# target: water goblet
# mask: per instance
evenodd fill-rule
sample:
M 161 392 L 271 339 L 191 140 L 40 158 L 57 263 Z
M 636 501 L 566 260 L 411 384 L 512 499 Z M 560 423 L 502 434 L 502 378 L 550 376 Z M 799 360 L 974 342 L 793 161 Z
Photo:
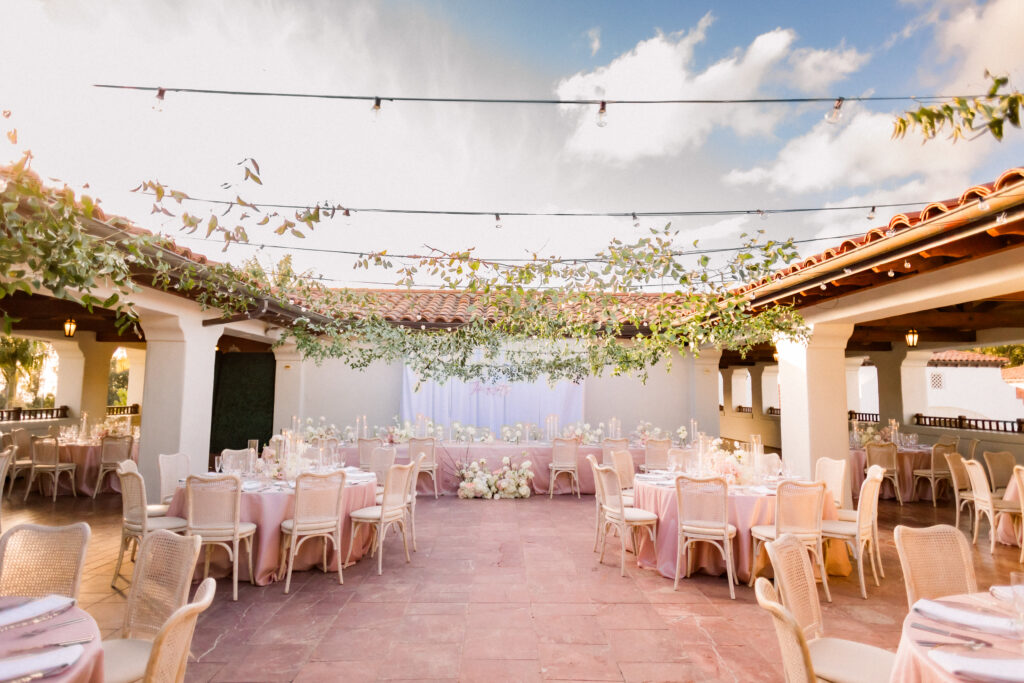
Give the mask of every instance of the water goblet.
M 214 459 L 214 468 L 215 472 L 220 473 L 223 471 L 222 468 L 223 463 L 222 460 L 222 456 L 217 455 Z

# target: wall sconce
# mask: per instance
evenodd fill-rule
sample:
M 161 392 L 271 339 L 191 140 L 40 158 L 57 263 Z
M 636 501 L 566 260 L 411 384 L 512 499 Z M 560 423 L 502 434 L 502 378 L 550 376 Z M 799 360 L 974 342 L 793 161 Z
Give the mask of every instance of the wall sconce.
M 917 330 L 912 328 L 906 332 L 905 336 L 906 344 L 908 348 L 913 348 L 917 347 L 919 339 L 919 334 Z
M 77 325 L 76 321 L 70 317 L 65 320 L 63 328 L 65 337 L 72 338 L 75 336 Z
M 773 358 L 776 363 L 778 362 L 779 358 L 778 353 L 776 352 L 774 353 L 773 354 Z

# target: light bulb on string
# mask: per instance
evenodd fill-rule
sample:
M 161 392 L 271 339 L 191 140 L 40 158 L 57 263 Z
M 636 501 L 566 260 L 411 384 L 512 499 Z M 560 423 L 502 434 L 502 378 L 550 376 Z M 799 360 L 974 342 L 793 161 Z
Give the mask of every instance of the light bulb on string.
M 372 120 L 375 124 L 379 120 L 381 108 L 381 101 L 380 97 L 374 97 L 374 103 L 371 110 L 372 112 Z
M 987 211 L 990 209 L 990 205 L 985 197 L 981 197 L 978 202 L 978 208 L 982 211 Z
M 502 227 L 500 214 L 496 213 L 494 214 L 495 218 L 495 226 L 497 229 L 501 229 Z
M 866 219 L 869 220 L 874 220 L 876 216 L 876 207 L 872 205 L 870 212 L 867 214 Z
M 607 107 L 605 101 L 601 101 L 600 104 L 596 119 L 596 125 L 599 127 L 603 127 L 607 126 Z
M 844 97 L 838 97 L 835 101 L 833 108 L 829 113 L 825 115 L 825 121 L 831 124 L 835 124 L 839 122 L 842 116 L 841 109 L 844 101 Z
M 1007 212 L 1003 211 L 996 218 L 996 223 L 1001 225 L 1006 223 L 1008 220 L 1008 216 Z
M 904 268 L 908 270 L 912 268 L 912 266 L 909 260 L 905 260 L 903 266 L 904 264 Z
M 633 225 L 636 229 L 640 227 L 640 221 L 635 212 L 633 212 L 632 215 Z
M 767 220 L 768 214 L 769 213 L 765 210 L 758 209 L 756 212 L 762 221 L 763 220 Z
M 158 112 L 163 112 L 163 103 L 165 100 L 165 96 L 166 92 L 165 88 L 159 87 L 155 96 L 155 98 L 158 102 L 153 105 L 152 109 Z
M 894 270 L 890 269 L 887 274 L 889 278 L 890 277 L 891 278 L 895 276 L 895 274 Z

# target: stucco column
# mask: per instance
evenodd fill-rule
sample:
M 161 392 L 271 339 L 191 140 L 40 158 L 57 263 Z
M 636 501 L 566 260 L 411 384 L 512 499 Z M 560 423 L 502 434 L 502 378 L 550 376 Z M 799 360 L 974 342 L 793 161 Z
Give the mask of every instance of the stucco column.
M 715 437 L 720 436 L 720 416 L 718 408 L 719 364 L 721 357 L 721 351 L 713 349 L 700 350 L 699 356 L 687 355 L 687 360 L 692 366 L 691 401 L 691 418 L 697 421 L 699 431 Z M 696 437 L 691 433 L 690 438 Z
M 83 381 L 85 365 L 85 357 L 76 341 L 69 340 L 48 340 L 53 347 L 58 356 L 57 379 L 55 394 L 55 407 L 67 405 L 69 409 L 69 417 L 77 418 L 81 413 Z
M 846 384 L 847 410 L 850 410 L 859 412 L 861 408 L 860 385 L 859 377 L 860 369 L 863 365 L 864 357 L 847 357 L 845 362 L 846 372 Z
M 147 484 L 147 495 L 154 501 L 159 499 L 158 455 L 182 452 L 189 455 L 192 473 L 206 472 L 208 468 L 216 344 L 223 331 L 220 326 L 202 327 L 202 313 L 179 316 L 140 312 L 141 323 L 146 336 L 145 377 L 143 392 L 139 468 Z M 244 400 L 240 400 L 237 409 L 245 410 Z
M 853 329 L 853 324 L 812 324 L 811 336 L 807 344 L 779 338 L 776 344 L 779 360 L 782 403 L 781 426 L 783 459 L 793 473 L 806 478 L 812 477 L 816 460 L 820 457 L 847 459 L 848 455 L 845 348 Z M 848 489 L 843 493 L 845 501 L 852 496 Z
M 279 433 L 281 429 L 290 428 L 292 416 L 304 417 L 305 409 L 305 381 L 306 365 L 294 344 L 284 344 L 274 349 L 276 364 L 273 427 L 274 433 Z
M 126 357 L 128 364 L 128 380 L 126 392 L 126 402 L 129 406 L 136 403 L 141 405 L 143 400 L 145 373 L 146 353 L 145 349 L 138 349 L 125 347 Z
M 913 426 L 913 415 L 917 413 L 928 414 L 927 364 L 933 352 L 929 350 L 925 351 L 908 351 L 901 367 L 902 394 L 903 398 L 902 411 L 894 416 L 899 421 L 901 429 L 905 426 Z
M 755 420 L 759 419 L 764 415 L 763 394 L 763 374 L 766 368 L 766 364 L 756 364 L 755 366 L 748 368 L 750 378 L 751 400 L 752 414 Z
M 895 342 L 891 351 L 885 352 L 870 352 L 869 357 L 876 367 L 880 424 L 885 425 L 890 418 L 904 422 L 902 365 L 907 353 L 906 345 L 901 342 Z
M 733 401 L 733 392 L 732 383 L 734 367 L 726 367 L 719 370 L 722 378 L 722 404 L 725 414 L 730 414 L 735 412 Z
M 81 410 L 88 413 L 89 426 L 105 421 L 110 375 L 110 364 L 113 353 L 117 347 L 116 343 L 96 341 L 96 334 L 92 332 L 77 332 L 76 338 L 84 357 L 82 387 Z

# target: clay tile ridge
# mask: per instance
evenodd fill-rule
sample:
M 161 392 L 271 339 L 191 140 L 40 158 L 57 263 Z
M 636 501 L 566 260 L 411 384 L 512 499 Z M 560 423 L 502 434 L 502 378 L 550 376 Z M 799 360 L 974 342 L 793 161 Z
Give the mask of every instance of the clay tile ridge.
M 1005 357 L 969 351 L 955 350 L 948 350 L 933 354 L 926 365 L 933 367 L 1002 367 L 1010 360 Z

